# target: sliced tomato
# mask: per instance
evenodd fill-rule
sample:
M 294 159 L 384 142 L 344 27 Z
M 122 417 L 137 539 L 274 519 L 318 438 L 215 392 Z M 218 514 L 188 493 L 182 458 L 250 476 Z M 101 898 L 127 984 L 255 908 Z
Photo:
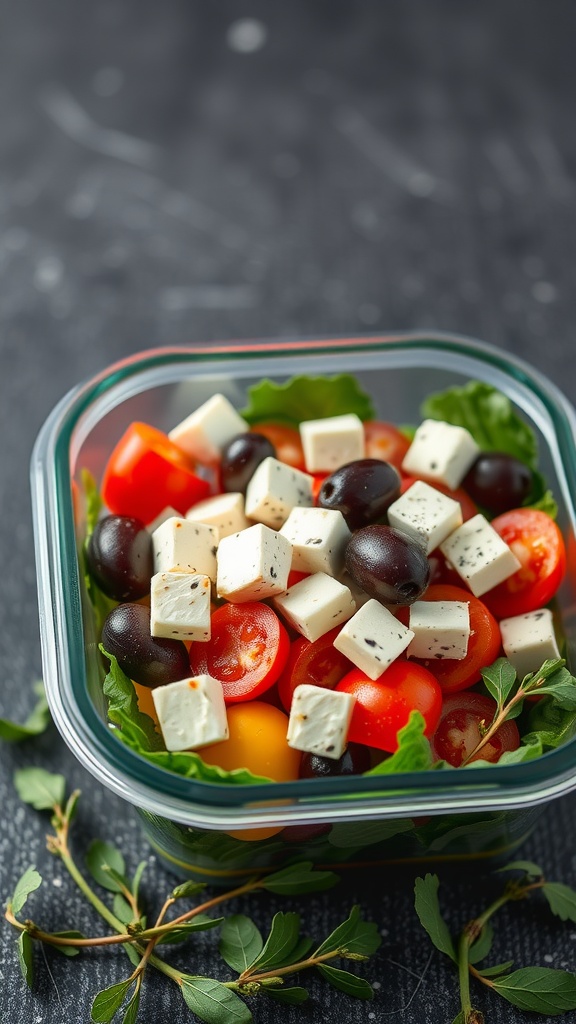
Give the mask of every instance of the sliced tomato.
M 466 521 L 478 513 L 478 509 L 476 505 L 463 488 L 459 488 L 452 490 L 444 485 L 435 481 L 425 480 L 424 481 L 447 496 L 459 502 L 461 506 L 463 521 Z M 401 482 L 400 493 L 404 494 L 417 480 L 421 479 L 414 476 L 405 476 Z
M 207 642 L 193 642 L 190 651 L 190 661 L 193 674 L 208 674 L 222 683 L 226 704 L 256 698 L 274 684 L 285 666 L 290 647 L 288 634 L 273 609 L 259 602 L 248 602 L 241 604 L 224 604 L 211 615 L 211 639 Z
M 409 439 L 396 427 L 390 423 L 376 420 L 364 422 L 365 450 L 365 457 L 381 459 L 390 463 L 399 469 L 411 443 Z
M 210 494 L 210 484 L 195 473 L 192 460 L 160 430 L 141 422 L 132 422 L 115 447 L 110 456 L 104 472 L 101 491 L 104 503 L 112 513 L 140 518 L 145 523 L 149 523 L 168 506 L 172 506 L 183 515 L 195 504 Z
M 503 752 L 516 750 L 520 744 L 520 735 L 515 721 L 505 721 L 495 733 L 481 748 L 475 756 L 471 756 L 493 719 L 497 707 L 496 702 L 488 696 L 475 692 L 448 695 L 443 703 L 440 719 L 431 741 L 433 753 L 436 759 L 446 761 L 454 767 L 460 767 L 464 761 L 484 760 L 494 763 L 498 761 Z
M 305 460 L 299 430 L 287 425 L 266 421 L 255 424 L 251 427 L 252 431 L 267 437 L 276 450 L 276 456 L 278 460 L 301 470 L 305 470 Z
M 289 712 L 295 687 L 304 683 L 333 689 L 339 681 L 353 667 L 350 661 L 333 646 L 333 641 L 340 631 L 340 625 L 313 642 L 301 637 L 292 642 L 285 668 L 278 681 L 278 694 L 285 709 Z
M 521 568 L 506 580 L 483 595 L 483 600 L 497 618 L 514 616 L 535 610 L 547 604 L 555 594 L 564 576 L 567 561 L 564 541 L 558 525 L 545 513 L 539 510 L 527 508 L 519 508 L 504 513 L 492 520 L 491 525 L 508 545 L 521 563 Z
M 470 625 L 470 634 L 466 657 L 460 660 L 450 659 L 409 659 L 428 669 L 434 675 L 441 687 L 443 694 L 448 694 L 469 688 L 481 679 L 481 670 L 494 662 L 501 652 L 501 636 L 497 621 L 483 602 L 466 589 L 448 584 L 431 584 L 421 599 L 427 601 L 454 601 L 465 602 L 469 605 Z M 407 626 L 409 621 L 409 608 L 398 610 L 398 616 Z
M 339 682 L 335 689 L 340 692 L 350 693 L 356 698 L 348 735 L 348 740 L 393 753 L 397 748 L 397 732 L 407 724 L 412 710 L 418 710 L 424 717 L 426 724 L 426 735 L 432 735 L 439 720 L 442 702 L 442 693 L 439 685 L 432 673 L 422 666 L 406 660 L 398 659 L 392 663 L 386 671 L 374 681 L 370 679 L 359 669 L 354 669 Z

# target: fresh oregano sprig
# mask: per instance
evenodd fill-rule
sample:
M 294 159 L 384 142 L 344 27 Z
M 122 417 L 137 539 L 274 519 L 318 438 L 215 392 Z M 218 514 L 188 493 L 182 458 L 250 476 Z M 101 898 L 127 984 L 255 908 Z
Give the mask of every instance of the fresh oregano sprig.
M 576 891 L 561 883 L 547 881 L 539 866 L 529 861 L 514 861 L 499 871 L 521 873 L 507 882 L 501 895 L 480 914 L 465 925 L 458 937 L 453 937 L 441 913 L 438 897 L 439 880 L 437 875 L 431 874 L 415 879 L 415 908 L 421 923 L 435 946 L 452 960 L 458 970 L 460 1001 L 461 1008 L 452 1024 L 484 1024 L 484 1014 L 472 1005 L 470 980 L 474 979 L 519 1009 L 553 1016 L 576 1009 L 576 974 L 563 970 L 544 967 L 530 967 L 513 970 L 513 960 L 478 968 L 490 953 L 494 935 L 492 919 L 507 904 L 525 900 L 540 891 L 546 899 L 552 912 L 562 920 L 576 922 Z
M 463 762 L 463 767 L 478 759 L 483 747 L 487 744 L 505 721 L 515 718 L 522 712 L 525 698 L 530 695 L 551 696 L 561 709 L 576 710 L 576 680 L 567 669 L 565 660 L 561 658 L 546 660 L 538 671 L 525 676 L 521 681 L 517 679 L 516 671 L 508 660 L 502 657 L 498 659 L 490 666 L 482 670 L 482 677 L 486 688 L 497 704 L 492 721 L 482 725 L 480 741 Z
M 330 871 L 315 870 L 311 862 L 294 863 L 268 875 L 255 875 L 234 889 L 204 899 L 176 916 L 173 907 L 201 895 L 205 884 L 189 881 L 175 887 L 164 901 L 152 925 L 148 925 L 139 893 L 145 862 L 140 863 L 130 879 L 122 853 L 111 844 L 95 839 L 86 854 L 86 868 L 93 881 L 112 896 L 112 907 L 101 898 L 75 862 L 69 844 L 70 827 L 80 795 L 76 790 L 67 800 L 65 778 L 37 768 L 22 768 L 15 774 L 15 784 L 22 800 L 39 810 L 50 810 L 53 830 L 47 837 L 47 848 L 60 859 L 77 886 L 112 931 L 103 935 L 86 936 L 75 930 L 49 932 L 21 914 L 30 896 L 43 882 L 35 867 L 29 867 L 19 880 L 5 911 L 6 920 L 18 931 L 18 956 L 23 976 L 30 987 L 33 981 L 33 943 L 42 942 L 71 957 L 88 947 L 119 945 L 123 948 L 133 967 L 129 975 L 94 996 L 90 1018 L 97 1024 L 108 1024 L 121 1012 L 123 1024 L 133 1024 L 137 1019 L 143 977 L 150 966 L 176 984 L 187 1006 L 206 1024 L 248 1024 L 253 1015 L 245 1000 L 260 994 L 282 1003 L 297 1004 L 309 998 L 306 988 L 285 984 L 287 977 L 308 969 L 316 969 L 332 986 L 356 998 L 372 999 L 374 990 L 367 980 L 334 965 L 334 960 L 365 961 L 377 950 L 381 941 L 376 924 L 363 920 L 359 907 L 353 907 L 348 918 L 320 943 L 301 933 L 299 913 L 281 912 L 274 916 L 268 936 L 264 938 L 251 918 L 243 914 L 213 918 L 209 912 L 232 899 L 262 890 L 287 896 L 324 890 L 335 885 L 339 877 Z M 157 947 L 186 941 L 197 931 L 220 927 L 220 956 L 236 976 L 230 980 L 203 977 L 178 970 L 158 955 Z

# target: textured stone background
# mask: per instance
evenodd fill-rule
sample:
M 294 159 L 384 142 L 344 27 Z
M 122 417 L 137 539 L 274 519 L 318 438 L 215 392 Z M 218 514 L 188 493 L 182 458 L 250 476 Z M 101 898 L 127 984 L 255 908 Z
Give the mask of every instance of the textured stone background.
M 69 0 L 29 0 L 19 4 L 0 3 L 0 403 L 2 602 L 0 714 L 23 719 L 31 706 L 30 681 L 41 673 L 27 469 L 35 433 L 56 401 L 74 384 L 122 356 L 152 346 L 245 337 L 306 336 L 419 328 L 451 330 L 482 338 L 529 360 L 575 398 L 574 325 L 576 314 L 576 164 L 574 38 L 576 12 L 572 0 L 459 3 L 454 0 L 315 0 L 218 0 L 102 0 L 89 6 Z M 354 900 L 381 923 L 384 946 L 368 972 L 379 984 L 373 1005 L 350 1003 L 320 983 L 312 983 L 313 1002 L 304 1010 L 255 1005 L 255 1019 L 265 1022 L 357 1020 L 442 1024 L 457 1014 L 453 974 L 416 925 L 411 902 L 412 878 L 385 871 L 316 899 L 294 901 L 316 932 L 335 925 Z M 93 929 L 93 920 L 43 848 L 43 821 L 16 801 L 11 780 L 14 765 L 33 762 L 62 772 L 84 792 L 76 833 L 78 854 L 95 835 L 120 843 L 133 866 L 148 853 L 131 812 L 82 772 L 53 729 L 39 743 L 1 749 L 0 890 L 3 898 L 30 861 L 36 861 L 48 881 L 35 900 L 33 915 L 47 925 Z M 87 1022 L 92 993 L 121 978 L 124 967 L 112 952 L 99 952 L 73 964 L 57 956 L 38 957 L 38 983 L 32 994 L 21 986 L 10 930 L 1 929 L 0 1005 L 2 1021 Z M 518 908 L 516 923 L 502 940 L 502 958 L 576 968 L 576 931 L 540 911 Z M 575 798 L 556 801 L 523 851 L 559 879 L 574 882 Z M 455 924 L 479 909 L 494 881 L 444 871 L 446 904 Z M 142 1021 L 190 1019 L 176 990 L 154 977 L 142 997 Z M 172 880 L 152 859 L 144 886 L 151 897 L 164 891 Z M 520 1013 L 484 998 L 492 1022 L 520 1021 Z M 197 972 L 209 971 L 214 938 L 209 932 L 199 943 Z M 265 923 L 282 902 L 262 897 L 256 912 Z

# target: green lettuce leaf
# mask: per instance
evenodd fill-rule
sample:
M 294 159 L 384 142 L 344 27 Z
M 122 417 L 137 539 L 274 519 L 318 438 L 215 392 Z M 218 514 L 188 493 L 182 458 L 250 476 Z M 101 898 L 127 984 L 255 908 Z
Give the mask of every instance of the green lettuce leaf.
M 398 748 L 395 753 L 365 773 L 366 776 L 395 774 L 401 772 L 418 771 L 429 769 L 432 765 L 432 757 L 430 745 L 424 734 L 426 723 L 420 712 L 412 711 L 407 725 L 398 731 Z
M 371 398 L 365 393 L 352 375 L 342 374 L 331 377 L 313 377 L 304 375 L 295 377 L 283 384 L 278 384 L 266 378 L 248 389 L 248 405 L 240 414 L 251 424 L 267 420 L 286 423 L 294 427 L 303 421 L 354 413 L 363 421 L 375 418 L 375 411 Z

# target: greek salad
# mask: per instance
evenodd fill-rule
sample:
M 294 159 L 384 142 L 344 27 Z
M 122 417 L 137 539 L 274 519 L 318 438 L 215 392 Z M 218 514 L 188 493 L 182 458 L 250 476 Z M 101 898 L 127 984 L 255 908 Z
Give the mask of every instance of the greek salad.
M 516 763 L 545 753 L 576 733 L 576 682 L 563 658 L 564 642 L 554 600 L 566 571 L 566 546 L 556 520 L 556 503 L 539 471 L 536 437 L 505 396 L 478 380 L 428 397 L 419 422 L 408 427 L 377 420 L 371 400 L 351 375 L 295 378 L 282 385 L 265 380 L 248 390 L 246 409 L 239 411 L 218 393 L 165 434 L 151 423 L 132 422 L 109 456 L 99 490 L 86 472 L 87 533 L 82 552 L 86 589 L 99 624 L 109 718 L 120 740 L 154 763 L 191 778 L 232 784 L 340 775 Z

